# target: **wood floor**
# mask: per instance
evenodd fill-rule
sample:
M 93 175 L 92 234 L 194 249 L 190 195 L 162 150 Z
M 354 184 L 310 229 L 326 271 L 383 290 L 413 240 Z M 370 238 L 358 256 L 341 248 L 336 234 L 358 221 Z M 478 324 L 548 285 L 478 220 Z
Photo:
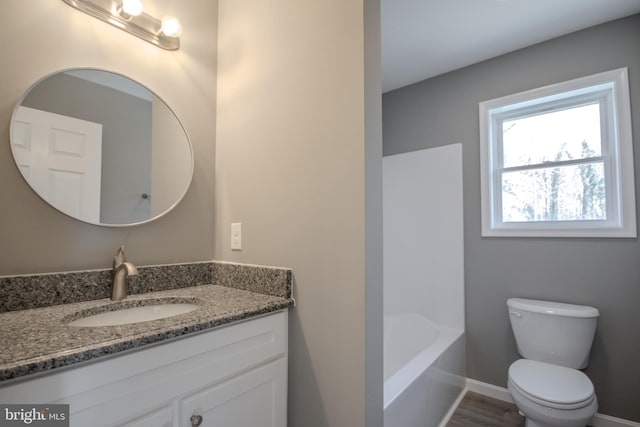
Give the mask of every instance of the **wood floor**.
M 525 423 L 524 419 L 518 412 L 517 408 L 513 404 L 492 398 L 476 393 L 468 391 L 465 396 L 455 411 L 446 427 L 523 427 Z

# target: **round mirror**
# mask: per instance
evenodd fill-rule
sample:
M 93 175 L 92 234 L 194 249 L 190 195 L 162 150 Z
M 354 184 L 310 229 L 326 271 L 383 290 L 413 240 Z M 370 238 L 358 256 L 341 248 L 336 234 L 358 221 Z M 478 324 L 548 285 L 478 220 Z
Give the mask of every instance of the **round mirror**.
M 167 213 L 183 198 L 190 184 L 193 171 L 193 152 L 187 135 L 182 125 L 170 108 L 159 98 L 145 87 L 123 75 L 96 69 L 71 69 L 49 75 L 34 84 L 19 101 L 13 113 L 10 129 L 11 147 L 14 159 L 25 180 L 37 194 L 52 206 L 67 215 L 90 224 L 109 226 L 130 226 L 150 221 Z

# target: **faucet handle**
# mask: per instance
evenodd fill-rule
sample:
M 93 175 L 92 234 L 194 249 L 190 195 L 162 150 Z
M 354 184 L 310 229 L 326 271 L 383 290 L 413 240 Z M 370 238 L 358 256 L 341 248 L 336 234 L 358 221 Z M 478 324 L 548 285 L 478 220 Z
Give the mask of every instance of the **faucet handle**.
M 126 262 L 126 257 L 124 251 L 124 246 L 120 246 L 115 255 L 114 258 L 113 263 L 114 261 L 114 266 L 121 263 Z

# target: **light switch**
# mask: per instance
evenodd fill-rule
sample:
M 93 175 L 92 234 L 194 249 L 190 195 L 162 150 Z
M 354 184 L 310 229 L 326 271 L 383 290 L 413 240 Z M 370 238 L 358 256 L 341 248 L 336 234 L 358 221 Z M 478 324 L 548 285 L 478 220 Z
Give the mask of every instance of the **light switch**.
M 242 250 L 242 223 L 231 223 L 231 250 Z

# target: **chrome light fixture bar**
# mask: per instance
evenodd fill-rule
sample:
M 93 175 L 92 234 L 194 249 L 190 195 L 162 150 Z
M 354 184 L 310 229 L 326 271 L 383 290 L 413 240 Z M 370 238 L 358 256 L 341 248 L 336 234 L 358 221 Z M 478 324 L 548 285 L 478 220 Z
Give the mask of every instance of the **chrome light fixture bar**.
M 62 0 L 67 4 L 86 13 L 112 25 L 130 33 L 161 48 L 168 50 L 177 50 L 180 46 L 180 41 L 178 36 L 169 36 L 162 31 L 163 28 L 162 21 L 144 12 L 134 15 L 126 13 L 123 8 L 123 0 Z

